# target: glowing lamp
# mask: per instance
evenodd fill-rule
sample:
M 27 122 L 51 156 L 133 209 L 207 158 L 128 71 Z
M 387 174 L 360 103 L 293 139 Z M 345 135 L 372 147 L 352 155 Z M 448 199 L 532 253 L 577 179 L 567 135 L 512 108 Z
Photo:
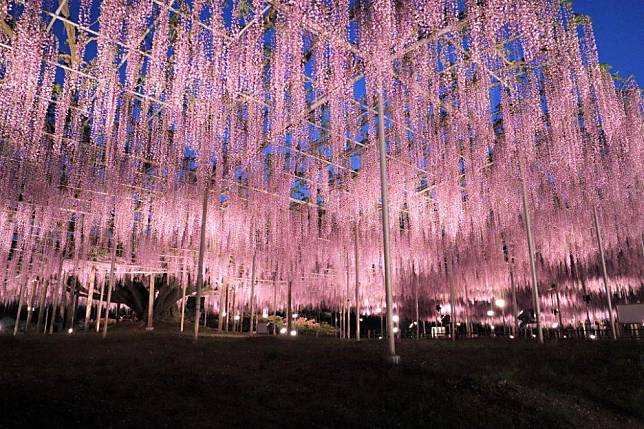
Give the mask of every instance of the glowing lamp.
M 505 300 L 503 299 L 498 299 L 495 301 L 495 305 L 499 308 L 504 308 L 506 304 Z
M 493 310 L 488 310 L 487 312 L 487 316 L 491 317 L 495 315 L 493 314 L 495 314 Z
M 279 332 L 283 335 L 287 333 L 287 331 L 288 331 L 286 327 L 282 327 Z

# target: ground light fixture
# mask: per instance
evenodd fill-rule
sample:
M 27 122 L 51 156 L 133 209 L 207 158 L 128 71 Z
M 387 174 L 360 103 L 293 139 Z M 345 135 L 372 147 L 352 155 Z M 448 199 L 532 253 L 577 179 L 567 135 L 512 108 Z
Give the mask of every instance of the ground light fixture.
M 504 308 L 506 305 L 506 303 L 504 299 L 496 299 L 495 301 L 495 305 L 499 308 Z
M 492 317 L 495 315 L 494 311 L 492 310 L 488 310 L 487 312 L 487 316 Z
M 279 332 L 283 335 L 287 334 L 288 330 L 286 327 L 282 327 Z

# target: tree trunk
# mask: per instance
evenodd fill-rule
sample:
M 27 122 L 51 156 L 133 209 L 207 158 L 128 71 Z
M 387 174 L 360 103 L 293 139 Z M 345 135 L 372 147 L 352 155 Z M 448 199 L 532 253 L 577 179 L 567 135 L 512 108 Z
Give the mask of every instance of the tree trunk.
M 153 310 L 153 315 L 152 319 L 156 322 L 179 322 L 181 313 L 177 302 L 182 298 L 182 288 L 177 287 L 173 284 L 169 284 L 167 278 L 164 278 L 160 281 L 156 280 L 154 289 L 159 292 L 156 299 L 150 300 L 150 292 L 139 279 L 128 280 L 116 284 L 112 297 L 112 302 L 124 304 L 131 308 L 139 320 L 143 321 L 147 320 L 149 302 L 152 302 Z

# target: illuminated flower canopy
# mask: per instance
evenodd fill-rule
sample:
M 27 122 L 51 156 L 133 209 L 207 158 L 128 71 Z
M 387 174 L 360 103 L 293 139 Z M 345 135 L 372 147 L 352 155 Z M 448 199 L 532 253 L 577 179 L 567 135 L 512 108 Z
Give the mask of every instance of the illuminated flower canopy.
M 250 301 L 250 262 L 256 254 L 257 308 L 285 305 L 284 281 L 291 280 L 296 305 L 340 305 L 354 276 L 354 226 L 358 232 L 360 290 L 361 311 L 373 313 L 384 301 L 377 125 L 377 93 L 384 95 L 395 304 L 403 309 L 419 293 L 425 318 L 434 312 L 431 302 L 447 302 L 450 282 L 455 289 L 458 314 L 487 319 L 486 310 L 471 303 L 504 298 L 511 307 L 509 273 L 512 268 L 523 306 L 530 306 L 528 253 L 521 204 L 521 181 L 528 187 L 543 307 L 550 307 L 549 284 L 558 283 L 565 317 L 572 322 L 585 319 L 584 294 L 602 294 L 591 208 L 598 208 L 613 286 L 619 293 L 641 294 L 644 202 L 642 195 L 642 98 L 635 83 L 618 88 L 599 63 L 590 21 L 573 13 L 567 1 L 553 0 L 324 0 L 268 1 L 62 0 L 55 2 L 0 0 L 0 251 L 1 301 L 15 301 L 27 279 L 57 277 L 60 271 L 76 273 L 84 289 L 93 266 L 104 283 L 113 243 L 118 243 L 116 277 L 139 272 L 165 272 L 179 284 L 182 272 L 195 276 L 204 188 L 211 192 L 206 226 L 205 281 L 212 285 L 228 282 L 239 285 L 241 303 Z M 606 316 L 606 307 L 596 298 L 590 309 L 598 319 Z M 38 294 L 45 281 L 23 293 Z M 49 288 L 46 300 L 55 300 L 56 288 Z M 280 280 L 275 303 L 273 280 Z

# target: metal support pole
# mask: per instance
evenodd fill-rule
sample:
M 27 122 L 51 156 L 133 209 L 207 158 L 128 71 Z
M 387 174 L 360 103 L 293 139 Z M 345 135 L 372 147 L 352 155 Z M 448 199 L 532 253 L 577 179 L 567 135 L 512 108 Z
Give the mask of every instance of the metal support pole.
M 254 330 L 255 306 L 255 292 L 256 270 L 256 248 L 253 253 L 251 268 L 251 280 L 250 313 L 250 323 L 249 334 L 253 334 Z
M 205 239 L 208 203 L 210 178 L 208 177 L 204 190 L 201 221 L 200 236 L 197 273 L 196 286 L 195 318 L 194 325 L 194 341 L 198 341 L 199 329 L 199 325 L 201 306 L 201 291 L 203 283 L 203 262 L 205 250 Z
M 543 334 L 540 316 L 540 307 L 536 268 L 534 253 L 534 248 L 531 224 L 527 202 L 527 193 L 525 181 L 522 177 L 521 183 L 522 191 L 523 213 L 527 236 L 529 256 L 533 297 L 535 309 L 535 314 L 537 325 L 538 342 L 543 345 Z
M 514 329 L 513 336 L 517 337 L 519 332 L 518 325 L 519 321 L 518 320 L 518 307 L 516 290 L 516 286 L 514 278 L 513 262 L 511 260 L 510 265 L 510 278 L 512 295 L 513 307 Z
M 72 280 L 70 295 L 70 302 L 68 302 L 66 311 L 67 315 L 67 319 L 69 320 L 69 325 L 64 324 L 63 327 L 65 330 L 70 329 L 73 331 L 76 309 L 76 304 L 78 289 L 78 272 L 79 256 L 77 252 L 75 259 L 74 268 L 74 276 Z
M 27 281 L 26 279 L 23 283 L 22 281 L 19 291 L 19 299 L 17 313 L 14 328 L 13 335 L 16 336 L 18 332 L 20 323 L 20 319 L 23 302 L 23 297 L 24 293 L 23 293 L 27 285 Z M 25 278 L 27 279 L 27 277 L 25 273 Z
M 95 268 L 96 267 L 92 266 L 89 277 L 89 286 L 87 298 L 86 303 L 85 315 L 84 326 L 84 331 L 87 331 L 89 326 L 89 321 L 91 317 L 91 313 L 93 297 L 95 286 Z
M 596 235 L 600 256 L 603 279 L 607 301 L 612 338 L 615 341 L 617 338 L 615 323 L 613 313 L 611 295 L 605 259 L 603 244 L 603 240 L 597 216 L 597 211 L 595 206 L 593 206 L 593 218 Z
M 49 328 L 49 334 L 53 334 L 53 330 L 56 318 L 56 313 L 58 305 L 58 301 L 61 289 L 64 282 L 63 273 L 64 252 L 65 251 L 61 250 L 61 255 L 58 268 L 57 287 L 53 294 L 53 298 L 51 314 L 51 318 Z
M 182 269 L 181 277 L 182 289 L 181 311 L 180 326 L 180 332 L 184 331 L 185 314 L 186 300 L 186 290 L 187 280 L 185 270 L 185 262 Z
M 154 304 L 155 298 L 155 278 L 154 274 L 151 274 L 149 280 L 149 290 L 147 318 L 147 323 L 146 330 L 154 330 L 153 321 Z
M 110 265 L 109 280 L 107 291 L 107 295 L 105 309 L 105 318 L 103 327 L 102 338 L 106 338 L 108 329 L 109 321 L 109 308 L 111 304 L 111 298 L 112 292 L 114 285 L 115 277 L 114 273 L 116 258 L 116 252 L 118 239 L 115 232 L 113 237 L 111 261 Z M 115 223 L 115 229 L 116 227 L 116 221 Z
M 105 289 L 105 284 L 104 273 L 102 273 L 102 279 L 100 291 L 99 300 L 97 305 L 96 316 L 96 324 L 95 328 L 97 333 L 100 331 L 101 317 L 101 312 L 102 308 Z
M 218 319 L 218 332 L 222 332 L 223 328 L 225 311 L 226 313 L 225 306 L 225 289 L 226 287 L 224 283 L 223 277 L 219 286 L 219 296 Z
M 289 278 L 288 284 L 287 301 L 287 326 L 288 334 L 289 336 L 292 329 L 292 282 Z
M 450 270 L 449 266 L 446 261 L 446 273 L 447 281 L 449 286 L 450 302 L 450 335 L 451 341 L 456 341 L 456 310 L 455 293 L 454 284 L 451 277 L 449 270 Z
M 344 303 L 342 302 L 342 298 L 340 298 L 339 313 L 340 336 L 340 340 L 341 339 L 345 338 L 345 326 L 346 326 L 344 322 L 345 316 Z
M 361 334 L 360 331 L 360 302 L 359 279 L 359 245 L 358 226 L 357 221 L 354 224 L 354 233 L 355 273 L 355 293 L 356 323 L 356 341 L 360 341 Z M 321 322 L 318 320 L 319 324 Z
M 350 331 L 350 312 L 351 308 L 350 297 L 350 284 L 349 261 L 349 255 L 347 250 L 346 255 L 346 317 L 345 321 L 346 325 L 346 338 L 349 339 L 351 338 Z
M 26 335 L 29 332 L 31 321 L 33 317 L 34 307 L 34 301 L 37 289 L 38 281 L 36 278 L 32 282 L 31 292 L 27 301 L 27 318 L 24 331 Z
M 229 328 L 229 324 L 230 308 L 230 288 L 228 284 L 226 284 L 225 293 L 225 305 L 224 328 L 224 332 L 228 332 Z
M 390 248 L 388 194 L 385 125 L 384 102 L 382 90 L 378 91 L 378 128 L 380 172 L 381 198 L 382 208 L 381 213 L 382 219 L 383 239 L 384 269 L 386 302 L 388 345 L 388 351 L 391 362 L 395 364 L 399 363 L 400 357 L 396 355 L 395 340 L 393 317 L 393 298 L 391 280 L 391 263 Z
M 46 297 L 49 285 L 50 279 L 42 277 L 42 282 L 43 282 L 40 293 L 39 304 L 38 306 L 39 310 L 37 321 L 37 327 L 36 329 L 37 333 L 40 333 L 42 329 L 45 316 L 46 301 Z
M 277 314 L 277 270 L 276 270 L 273 275 L 273 335 L 277 335 L 277 329 L 275 325 L 276 318 Z
M 418 284 L 417 280 L 414 275 L 414 282 L 415 304 L 415 311 L 416 333 L 416 339 L 418 340 L 420 337 L 420 331 L 419 310 L 419 305 L 418 288 Z
M 232 301 L 230 311 L 233 315 L 232 332 L 236 332 L 237 326 L 237 321 L 235 317 L 236 316 L 236 291 L 237 287 L 234 287 L 232 293 Z

